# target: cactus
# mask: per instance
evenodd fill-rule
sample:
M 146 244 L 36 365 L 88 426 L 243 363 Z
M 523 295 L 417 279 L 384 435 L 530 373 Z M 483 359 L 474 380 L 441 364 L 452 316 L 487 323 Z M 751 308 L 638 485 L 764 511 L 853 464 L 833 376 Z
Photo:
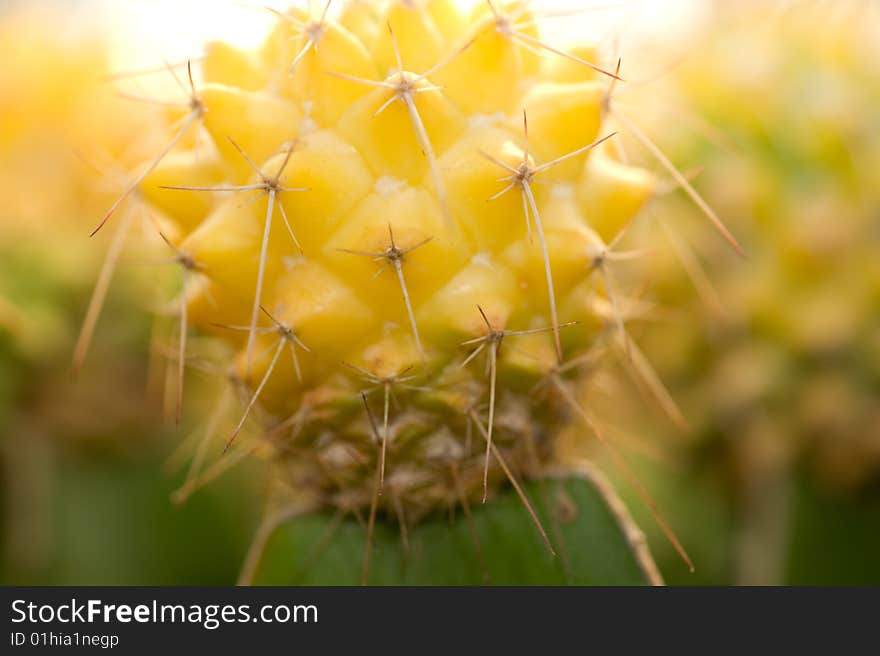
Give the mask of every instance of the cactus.
M 385 540 L 384 517 L 406 529 L 435 526 L 437 511 L 461 506 L 468 524 L 483 526 L 476 508 L 490 497 L 504 498 L 510 484 L 550 554 L 554 540 L 530 481 L 585 469 L 558 438 L 564 425 L 576 421 L 611 451 L 622 471 L 632 474 L 582 397 L 583 386 L 607 349 L 636 350 L 624 329 L 635 302 L 616 287 L 617 265 L 640 254 L 619 249 L 628 226 L 657 190 L 653 175 L 624 162 L 613 142 L 617 129 L 627 132 L 654 154 L 733 245 L 739 247 L 712 210 L 639 128 L 612 103 L 621 69 L 601 66 L 589 45 L 566 51 L 545 41 L 539 29 L 541 14 L 524 3 L 482 4 L 465 14 L 450 0 L 419 2 L 350 3 L 334 14 L 329 3 L 319 12 L 296 9 L 276 14 L 277 23 L 261 47 L 246 53 L 221 42 L 208 44 L 198 72 L 191 63 L 167 68 L 185 98 L 169 109 L 168 141 L 140 167 L 92 233 L 117 220 L 138 197 L 181 273 L 176 351 L 178 412 L 183 401 L 186 365 L 201 356 L 186 344 L 189 330 L 214 339 L 211 351 L 225 365 L 215 368 L 243 398 L 243 409 L 224 439 L 224 455 L 205 468 L 207 447 L 201 446 L 182 496 L 241 459 L 259 452 L 271 462 L 276 493 L 243 579 L 249 580 L 272 529 L 296 514 L 359 516 L 366 525 L 363 580 L 373 540 Z M 590 474 L 593 492 L 606 503 L 641 569 L 642 580 L 660 581 L 637 530 L 607 484 Z M 657 519 L 686 561 L 685 553 L 658 512 Z M 655 381 L 643 357 L 636 369 Z
M 764 572 L 759 565 L 785 550 L 785 529 L 794 525 L 793 479 L 808 472 L 812 484 L 844 498 L 867 492 L 880 476 L 880 408 L 876 401 L 880 371 L 877 367 L 878 291 L 877 186 L 873 179 L 880 148 L 875 107 L 880 95 L 876 15 L 866 7 L 793 7 L 776 16 L 764 6 L 721 7 L 722 26 L 673 77 L 673 89 L 685 107 L 712 123 L 709 139 L 695 139 L 692 132 L 665 134 L 669 149 L 709 166 L 696 184 L 722 213 L 736 219 L 735 232 L 746 236 L 751 256 L 748 268 L 736 266 L 688 227 L 687 210 L 681 207 L 676 238 L 680 245 L 690 240 L 699 256 L 685 252 L 691 263 L 703 262 L 714 290 L 698 272 L 694 282 L 703 290 L 704 310 L 695 301 L 673 331 L 659 329 L 646 336 L 645 348 L 678 396 L 692 411 L 694 462 L 724 473 L 744 536 L 738 563 L 740 581 L 770 583 L 784 577 L 784 559 Z M 651 270 L 665 303 L 684 308 L 693 291 L 672 259 L 655 258 Z M 761 53 L 744 71 L 733 53 Z M 715 325 L 711 331 L 703 330 L 706 317 Z

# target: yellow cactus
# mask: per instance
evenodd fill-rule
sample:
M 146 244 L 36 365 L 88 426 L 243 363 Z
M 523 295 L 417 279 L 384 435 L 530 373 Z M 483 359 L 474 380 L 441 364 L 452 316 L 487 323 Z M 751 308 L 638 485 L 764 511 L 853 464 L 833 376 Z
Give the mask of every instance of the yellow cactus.
M 319 14 L 294 9 L 282 14 L 261 48 L 246 53 L 216 42 L 208 46 L 200 82 L 183 80 L 188 98 L 167 146 L 131 184 L 149 201 L 184 272 L 179 362 L 181 391 L 188 328 L 214 335 L 230 347 L 233 377 L 250 389 L 245 410 L 226 442 L 238 454 L 252 448 L 245 427 L 254 419 L 282 483 L 300 506 L 404 514 L 408 522 L 447 504 L 486 497 L 516 471 L 533 478 L 559 459 L 555 445 L 560 426 L 572 415 L 599 429 L 577 400 L 576 387 L 610 326 L 622 330 L 629 305 L 615 293 L 609 264 L 636 254 L 614 251 L 627 226 L 656 190 L 652 174 L 622 162 L 608 145 L 619 125 L 609 98 L 619 75 L 597 65 L 589 43 L 567 51 L 544 42 L 526 2 L 481 5 L 466 15 L 451 0 L 348 3 L 335 21 L 329 2 Z M 106 213 L 101 228 L 130 191 Z M 210 139 L 192 139 L 201 130 Z

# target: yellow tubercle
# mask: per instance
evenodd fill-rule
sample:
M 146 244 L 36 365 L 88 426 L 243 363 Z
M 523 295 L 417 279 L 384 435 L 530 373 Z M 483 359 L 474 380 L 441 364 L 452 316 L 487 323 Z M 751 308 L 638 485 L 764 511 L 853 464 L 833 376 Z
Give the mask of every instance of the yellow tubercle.
M 197 227 L 210 212 L 214 204 L 214 200 L 210 192 L 186 192 L 162 187 L 183 185 L 201 187 L 209 187 L 221 183 L 226 173 L 226 163 L 218 157 L 212 145 L 206 147 L 203 143 L 200 151 L 183 151 L 172 153 L 165 157 L 142 182 L 140 189 L 145 200 L 164 213 L 172 217 L 185 234 Z
M 298 257 L 290 263 L 285 271 L 280 275 L 267 296 L 272 299 L 268 307 L 275 316 L 295 330 L 307 347 L 325 363 L 338 363 L 350 349 L 354 340 L 366 338 L 379 324 L 379 314 L 361 300 L 355 292 L 338 277 L 321 264 Z
M 375 381 L 365 377 L 365 374 L 380 379 L 387 379 L 396 384 L 406 384 L 406 380 L 401 381 L 397 379 L 417 377 L 421 372 L 422 363 L 420 355 L 412 337 L 397 330 L 394 334 L 384 336 L 360 350 L 347 363 L 353 365 L 362 371 L 353 370 L 353 375 L 360 378 L 367 386 L 376 385 Z
M 260 246 L 263 224 L 255 203 L 241 208 L 242 199 L 235 196 L 229 196 L 210 213 L 203 222 L 180 245 L 181 250 L 193 258 L 203 269 L 205 275 L 224 291 L 218 302 L 223 303 L 227 294 L 240 301 L 253 298 L 255 281 L 257 276 Z M 267 278 L 271 279 L 280 266 L 279 258 L 272 257 L 268 262 Z M 283 227 L 274 231 L 276 244 L 282 237 Z
M 431 298 L 418 312 L 418 320 L 420 328 L 430 340 L 445 348 L 456 348 L 460 342 L 485 332 L 486 326 L 477 308 L 481 308 L 494 327 L 501 329 L 507 327 L 521 294 L 514 274 L 500 261 L 487 253 L 475 254 L 470 262 L 439 290 Z
M 430 162 L 420 134 L 422 126 L 435 154 L 444 151 L 465 129 L 465 119 L 439 90 L 427 90 L 411 94 L 414 111 L 393 89 L 376 88 L 369 90 L 345 112 L 338 126 L 339 133 L 357 148 L 364 157 L 377 177 L 388 176 L 416 183 L 428 172 Z M 413 83 L 418 90 L 431 86 L 431 81 L 425 80 L 416 81 L 412 74 L 406 74 L 402 78 Z M 399 84 L 401 76 L 395 75 L 387 79 L 390 84 Z M 358 88 L 356 82 L 346 82 Z
M 506 389 L 519 393 L 530 393 L 538 381 L 546 375 L 557 363 L 555 348 L 551 334 L 544 332 L 515 336 L 515 348 L 507 349 L 500 361 L 500 374 L 505 381 Z
M 220 41 L 213 41 L 206 44 L 202 61 L 202 74 L 206 82 L 234 86 L 247 91 L 257 91 L 265 88 L 269 80 L 266 70 L 252 54 Z
M 579 212 L 574 200 L 567 195 L 557 198 L 549 198 L 538 206 L 552 271 L 555 293 L 560 299 L 588 274 L 589 252 L 591 243 L 590 232 Z M 545 274 L 545 265 L 536 226 L 532 225 L 532 240 L 528 238 L 514 241 L 503 252 L 502 259 L 517 276 L 523 295 L 530 302 L 523 308 L 526 317 L 532 313 L 542 313 L 547 303 L 547 288 Z
M 620 163 L 609 156 L 604 148 L 600 147 L 588 157 L 577 184 L 577 197 L 583 214 L 587 221 L 606 241 L 610 241 L 619 231 L 643 206 L 656 191 L 656 179 L 651 173 L 644 169 Z
M 465 37 L 468 29 L 468 19 L 461 10 L 459 4 L 454 0 L 426 0 L 425 9 L 430 16 L 437 29 L 443 36 L 446 42 L 447 53 Z
M 557 159 L 580 149 L 595 140 L 599 135 L 604 88 L 601 83 L 592 82 L 570 84 L 552 83 L 541 83 L 532 87 L 522 100 L 522 106 L 527 113 L 531 148 L 539 164 Z M 558 164 L 547 174 L 549 178 L 563 180 L 574 178 L 583 165 L 589 153 L 583 153 Z M 515 117 L 512 128 L 522 128 L 522 117 Z
M 601 81 L 600 73 L 576 60 L 558 55 L 549 55 L 541 62 L 541 78 L 549 82 L 565 84 L 572 84 L 596 81 Z M 568 49 L 567 53 L 582 61 L 593 63 L 599 61 L 598 50 L 595 46 L 588 44 L 581 44 Z
M 334 132 L 321 129 L 298 138 L 282 177 L 284 186 L 306 189 L 300 192 L 282 192 L 279 196 L 279 201 L 284 207 L 294 233 L 306 254 L 316 256 L 340 222 L 373 188 L 374 178 L 357 150 Z M 286 153 L 279 153 L 266 166 L 271 171 L 278 170 L 286 157 Z
M 339 74 L 375 80 L 378 72 L 365 46 L 343 26 L 329 18 L 323 21 L 318 13 L 310 15 L 303 10 L 293 9 L 287 14 L 302 22 L 303 27 L 281 20 L 262 48 L 261 57 L 265 67 L 270 71 L 269 89 L 294 101 L 321 127 L 333 127 L 345 109 L 363 94 L 363 90 L 340 78 Z
M 236 172 L 235 179 L 240 181 L 253 175 L 253 170 L 232 144 L 230 138 L 258 165 L 275 153 L 286 141 L 293 140 L 298 135 L 303 117 L 301 110 L 292 102 L 264 92 L 251 92 L 234 87 L 216 84 L 209 84 L 199 93 L 206 107 L 204 123 L 227 164 Z
M 472 127 L 453 145 L 440 156 L 438 163 L 444 185 L 450 200 L 450 209 L 476 248 L 494 250 L 525 233 L 520 189 L 512 189 L 497 197 L 510 183 L 499 179 L 510 174 L 488 158 L 493 158 L 509 167 L 516 168 L 522 162 L 523 152 L 515 143 L 512 132 L 502 127 L 477 125 Z M 424 182 L 432 187 L 429 174 Z
M 369 0 L 352 0 L 345 3 L 337 21 L 362 43 L 369 50 L 376 39 L 380 31 L 386 27 L 381 24 L 381 15 L 380 8 L 374 3 Z
M 436 83 L 443 86 L 445 95 L 466 115 L 478 114 L 493 115 L 498 113 L 509 114 L 517 110 L 517 104 L 522 92 L 521 85 L 523 80 L 522 65 L 519 48 L 496 30 L 495 22 L 490 16 L 481 21 L 457 47 L 470 43 L 467 48 L 432 77 Z
M 395 246 L 400 253 L 399 265 L 413 304 L 417 306 L 454 274 L 467 261 L 468 249 L 446 225 L 439 204 L 425 188 L 405 186 L 389 191 L 372 192 L 357 207 L 337 232 L 326 242 L 323 260 L 343 279 L 360 288 L 363 298 L 374 307 L 380 307 L 397 321 L 406 317 L 394 255 L 388 250 Z
M 426 71 L 440 61 L 447 52 L 442 34 L 434 23 L 430 13 L 416 3 L 405 0 L 394 0 L 380 17 L 380 23 L 386 29 L 380 30 L 371 49 L 371 54 L 381 75 L 387 75 L 398 70 L 396 57 L 398 53 L 405 70 L 416 72 Z

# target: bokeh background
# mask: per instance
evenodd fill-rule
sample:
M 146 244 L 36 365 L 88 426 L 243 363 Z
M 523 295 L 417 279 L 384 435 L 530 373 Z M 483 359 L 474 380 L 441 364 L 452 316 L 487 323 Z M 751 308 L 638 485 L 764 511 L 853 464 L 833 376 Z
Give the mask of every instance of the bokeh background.
M 664 574 L 671 584 L 880 584 L 880 186 L 880 7 L 872 0 L 717 3 L 706 0 L 643 0 L 614 3 L 547 25 L 555 40 L 593 38 L 610 59 L 625 58 L 629 88 L 621 94 L 644 127 L 728 223 L 750 254 L 745 261 L 728 252 L 685 196 L 670 185 L 645 222 L 658 246 L 636 264 L 652 309 L 629 328 L 667 386 L 681 413 L 623 395 L 611 412 L 616 436 L 697 563 L 689 574 L 646 516 L 641 518 Z M 0 407 L 1 581 L 6 584 L 226 584 L 233 583 L 258 520 L 266 484 L 260 464 L 247 462 L 207 477 L 205 486 L 181 492 L 190 457 L 222 387 L 212 372 L 192 373 L 192 394 L 179 427 L 164 383 L 169 375 L 167 343 L 174 326 L 168 303 L 174 273 L 148 250 L 123 248 L 87 361 L 76 373 L 70 364 L 89 299 L 113 237 L 109 230 L 90 240 L 87 234 L 124 185 L 124 172 L 161 148 L 159 108 L 119 99 L 116 88 L 149 93 L 169 82 L 160 75 L 118 78 L 114 75 L 197 57 L 205 41 L 222 38 L 244 48 L 256 44 L 273 22 L 264 5 L 284 9 L 287 2 L 0 0 Z M 657 162 L 634 150 L 631 157 L 667 178 Z M 553 8 L 584 7 L 582 2 L 552 2 Z

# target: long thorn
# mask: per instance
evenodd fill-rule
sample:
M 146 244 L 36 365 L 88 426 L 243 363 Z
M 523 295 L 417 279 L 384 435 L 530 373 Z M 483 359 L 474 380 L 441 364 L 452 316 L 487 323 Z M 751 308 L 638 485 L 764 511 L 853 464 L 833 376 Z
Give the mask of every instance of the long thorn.
M 446 224 L 450 228 L 454 225 L 451 214 L 445 185 L 442 179 L 436 156 L 422 120 L 411 95 L 407 93 L 402 96 L 407 108 L 418 141 L 427 158 L 431 174 Z
M 167 145 L 145 170 L 131 182 L 121 195 L 112 205 L 95 229 L 89 234 L 92 238 L 107 222 L 122 203 L 155 168 L 170 151 L 177 145 L 189 128 L 200 116 L 200 112 L 196 111 L 192 111 L 172 140 Z
M 156 99 L 130 94 L 125 92 L 117 91 L 116 95 L 120 98 L 131 101 L 166 107 L 171 107 L 184 108 L 190 105 L 185 101 L 176 101 Z
M 298 356 L 296 350 L 294 342 L 288 341 L 289 350 L 291 354 L 292 362 L 297 379 L 301 384 L 302 380 L 302 376 L 301 369 Z
M 531 214 L 528 203 L 528 200 L 524 191 L 522 188 L 521 193 L 521 198 L 524 218 L 526 224 L 528 240 L 530 245 L 533 243 L 530 215 Z
M 214 186 L 195 186 L 173 185 L 160 185 L 159 189 L 186 191 L 223 192 L 234 192 L 254 190 L 263 190 L 267 187 L 263 184 L 254 184 L 252 185 L 227 186 L 222 185 Z
M 624 342 L 624 349 L 626 357 L 630 358 L 630 340 L 625 337 L 625 327 L 623 315 L 617 299 L 617 295 L 613 286 L 610 273 L 607 268 L 607 265 L 603 262 L 598 268 L 603 280 L 607 295 L 610 301 L 616 327 L 619 334 Z
M 132 213 L 127 213 L 120 222 L 114 234 L 105 257 L 96 283 L 87 308 L 73 354 L 73 370 L 75 376 L 81 369 L 90 346 L 96 325 L 101 313 L 114 272 L 131 225 Z
M 287 216 L 286 211 L 283 206 L 283 204 L 279 199 L 278 204 L 278 208 L 281 214 L 283 221 L 288 232 L 292 240 L 300 252 L 303 253 L 303 249 L 300 243 L 294 233 L 291 225 Z
M 648 359 L 642 352 L 635 343 L 626 333 L 622 333 L 619 338 L 625 341 L 630 356 L 629 360 L 640 380 L 644 383 L 663 411 L 678 429 L 684 432 L 689 429 L 689 425 L 674 399 L 665 386 L 657 373 L 651 365 Z
M 202 437 L 198 444 L 191 460 L 183 484 L 172 495 L 176 497 L 183 495 L 183 490 L 190 489 L 195 479 L 199 476 L 208 453 L 208 447 L 219 426 L 220 421 L 226 413 L 233 397 L 231 388 L 225 385 L 219 400 L 210 415 Z
M 407 521 L 404 508 L 399 495 L 392 490 L 391 497 L 395 513 L 400 529 L 401 544 L 405 555 L 408 555 L 410 547 L 408 533 Z
M 295 57 L 292 62 L 288 70 L 288 75 L 292 77 L 294 73 L 297 66 L 311 48 L 315 45 L 315 41 L 310 37 L 299 52 Z
M 481 342 L 479 346 L 470 353 L 460 366 L 460 368 L 464 368 L 485 348 L 487 343 L 485 337 L 482 337 L 475 340 Z
M 177 504 L 185 502 L 192 494 L 218 478 L 223 474 L 230 470 L 244 460 L 254 454 L 258 447 L 254 446 L 247 448 L 242 448 L 237 450 L 233 453 L 226 457 L 216 461 L 209 467 L 197 478 L 193 480 L 189 486 L 180 488 L 173 496 L 172 501 Z
M 296 27 L 301 29 L 301 28 L 305 27 L 304 23 L 295 17 L 268 6 L 264 6 L 264 9 L 273 14 L 277 17 L 288 22 Z
M 611 456 L 615 464 L 629 481 L 660 527 L 669 541 L 690 570 L 694 571 L 693 563 L 649 493 L 628 463 L 607 438 L 589 413 L 583 408 L 569 388 L 558 376 L 554 376 L 553 381 L 564 399 L 576 414 L 578 414 L 587 426 Z
M 243 427 L 252 409 L 259 397 L 265 385 L 272 373 L 283 349 L 286 342 L 282 337 L 279 341 L 269 366 L 254 393 L 248 403 L 241 418 L 235 428 L 231 436 L 224 447 L 223 454 L 227 452 Z
M 398 72 L 403 72 L 404 70 L 400 51 L 396 36 L 389 21 L 387 21 L 386 25 L 390 38 L 393 52 L 398 69 Z
M 380 462 L 380 476 L 379 480 L 380 494 L 384 486 L 385 470 L 386 464 L 387 448 L 389 433 L 390 391 L 390 382 L 385 382 L 383 386 L 384 388 L 383 419 L 382 442 Z
M 296 140 L 290 142 L 290 144 L 285 154 L 285 156 L 275 175 L 275 180 L 280 181 L 282 176 L 288 165 L 294 152 L 296 145 Z M 304 189 L 297 189 L 300 190 L 306 190 Z
M 545 237 L 541 220 L 538 212 L 536 203 L 529 183 L 524 180 L 522 184 L 522 190 L 529 202 L 541 246 L 548 292 L 550 305 L 551 319 L 558 362 L 562 363 L 562 350 L 560 337 L 555 295 L 549 256 Z
M 166 62 L 161 66 L 156 66 L 144 69 L 125 71 L 118 71 L 107 74 L 104 78 L 109 81 L 137 77 L 168 72 L 168 63 Z M 201 61 L 202 58 L 195 58 L 190 60 L 175 62 L 170 64 L 171 67 L 178 68 L 185 66 L 191 61 Z
M 389 82 L 383 81 L 372 80 L 343 73 L 329 71 L 325 74 L 356 83 L 368 86 L 396 90 L 397 86 Z
M 733 249 L 742 257 L 746 257 L 745 253 L 735 238 L 708 203 L 696 190 L 687 179 L 650 138 L 630 120 L 626 116 L 615 110 L 613 114 L 658 161 L 684 190 L 692 200 L 704 214 Z
M 401 263 L 399 259 L 394 259 L 393 265 L 396 272 L 403 296 L 414 339 L 425 369 L 427 370 L 427 358 L 424 351 L 420 337 L 413 308 L 405 281 Z
M 189 95 L 189 91 L 178 76 L 171 65 L 168 61 L 163 59 L 163 63 L 167 72 L 171 75 L 175 82 L 184 94 L 185 95 Z M 189 65 L 189 62 L 186 63 Z
M 493 443 L 491 449 L 494 456 L 521 500 L 530 516 L 535 524 L 551 556 L 555 557 L 556 553 L 542 524 L 524 491 L 514 476 L 500 452 Z M 488 440 L 488 433 L 476 413 L 472 410 L 470 414 L 484 438 Z
M 271 537 L 284 523 L 302 514 L 304 510 L 300 502 L 289 506 L 274 514 L 266 515 L 260 523 L 249 547 L 236 584 L 238 586 L 251 586 L 263 555 Z
M 477 37 L 475 36 L 467 41 L 467 42 L 432 66 L 426 71 L 416 77 L 415 82 L 419 82 L 429 77 L 446 66 L 463 53 L 476 41 Z
M 482 502 L 486 503 L 488 495 L 488 485 L 489 463 L 490 455 L 493 444 L 492 440 L 494 423 L 496 392 L 498 343 L 493 341 L 489 346 L 488 354 L 490 375 L 490 389 L 487 440 L 483 477 L 483 491 Z
M 646 579 L 653 586 L 665 586 L 663 578 L 647 546 L 645 535 L 636 523 L 612 484 L 600 470 L 590 463 L 583 462 L 578 465 L 577 469 L 590 483 L 605 503 L 625 537 L 638 565 Z
M 376 479 L 370 505 L 370 512 L 367 527 L 367 532 L 363 562 L 361 585 L 367 585 L 369 572 L 369 566 L 376 515 L 378 504 L 378 499 L 380 492 L 380 462 L 377 461 L 376 473 L 375 475 Z
M 252 169 L 261 179 L 265 180 L 265 176 L 259 166 L 255 163 L 238 143 L 230 137 L 226 136 L 228 141 L 245 160 Z
M 561 156 L 549 162 L 543 164 L 534 168 L 534 174 L 540 173 L 562 162 L 577 156 L 595 148 L 596 147 L 617 134 L 617 132 L 613 132 L 609 134 L 597 139 L 591 143 L 576 150 Z
M 262 239 L 255 292 L 251 315 L 250 330 L 248 337 L 246 350 L 247 366 L 247 376 L 251 372 L 253 351 L 260 308 L 266 261 L 267 257 L 273 210 L 274 209 L 276 193 L 274 189 L 270 189 L 268 194 L 267 209 Z
M 510 191 L 516 186 L 516 182 L 512 182 L 506 187 L 501 191 L 487 198 L 487 202 L 490 202 L 496 200 L 501 197 L 505 194 Z
M 480 149 L 479 154 L 484 158 L 491 162 L 504 169 L 510 173 L 515 176 L 518 175 L 519 171 L 484 151 Z
M 191 100 L 196 98 L 197 95 L 194 82 L 192 70 L 192 64 L 191 60 L 187 60 L 186 65 L 188 81 L 190 88 L 190 92 L 189 90 Z
M 188 308 L 187 287 L 189 272 L 184 268 L 182 272 L 179 336 L 177 391 L 176 424 L 180 425 L 182 414 L 185 368 L 186 348 L 186 343 L 188 326 L 187 315 Z
M 585 66 L 596 72 L 609 77 L 616 81 L 622 81 L 617 72 L 613 73 L 595 64 L 559 49 L 555 48 L 540 40 L 520 32 L 515 31 L 510 35 L 515 39 L 523 46 L 523 42 L 550 52 Z
M 658 217 L 658 221 L 674 252 L 703 303 L 718 317 L 724 319 L 728 318 L 728 313 L 717 291 L 712 284 L 708 275 L 693 250 L 684 238 L 680 238 L 669 226 L 667 222 Z

